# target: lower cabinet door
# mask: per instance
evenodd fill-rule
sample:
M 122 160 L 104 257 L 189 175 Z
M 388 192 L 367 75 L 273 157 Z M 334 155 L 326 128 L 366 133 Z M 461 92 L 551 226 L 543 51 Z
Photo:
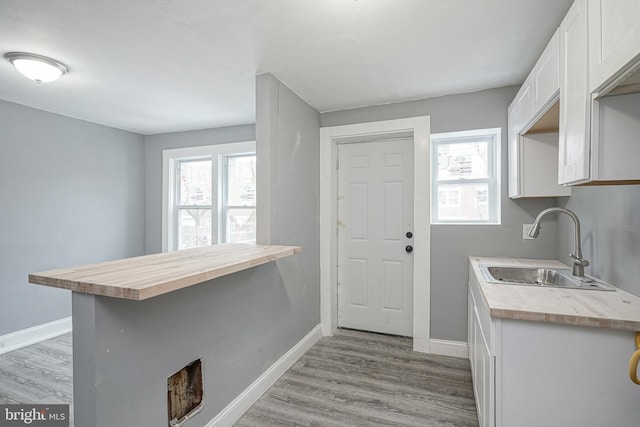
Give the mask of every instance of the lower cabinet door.
M 475 309 L 472 317 L 471 328 L 469 336 L 470 341 L 470 361 L 472 373 L 473 386 L 480 427 L 495 427 L 495 421 L 494 399 L 495 366 L 494 357 L 491 355 L 482 330 L 477 311 Z
M 480 427 L 495 427 L 494 402 L 494 383 L 495 379 L 494 370 L 494 359 L 490 354 L 486 343 L 482 340 L 480 347 L 480 362 L 482 366 L 482 385 L 481 396 L 482 415 L 480 418 Z

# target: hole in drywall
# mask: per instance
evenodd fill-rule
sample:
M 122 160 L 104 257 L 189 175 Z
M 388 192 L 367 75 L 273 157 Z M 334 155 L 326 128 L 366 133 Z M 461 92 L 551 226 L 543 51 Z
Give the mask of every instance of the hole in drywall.
M 168 427 L 180 426 L 187 419 L 200 410 L 203 403 L 203 386 L 202 363 L 201 359 L 198 359 L 183 368 L 168 378 L 167 382 L 168 398 Z

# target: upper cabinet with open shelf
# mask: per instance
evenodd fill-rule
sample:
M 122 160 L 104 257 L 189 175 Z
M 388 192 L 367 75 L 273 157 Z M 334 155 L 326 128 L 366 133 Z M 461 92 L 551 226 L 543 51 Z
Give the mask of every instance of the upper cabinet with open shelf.
M 560 26 L 561 83 L 559 183 L 570 185 L 634 184 L 640 182 L 640 170 L 637 166 L 637 159 L 640 155 L 640 145 L 636 141 L 640 131 L 640 87 L 633 84 L 640 57 L 640 2 L 636 0 L 576 0 Z
M 555 173 L 549 173 L 549 167 L 557 171 L 558 157 L 558 149 L 560 74 L 559 34 L 557 30 L 508 109 L 509 198 L 569 196 L 571 189 L 558 185 Z
M 638 70 L 640 63 L 640 0 L 589 0 L 588 16 L 589 50 L 589 91 L 597 96 L 609 93 L 622 93 L 631 91 L 636 92 L 640 91 L 640 74 Z
M 638 138 L 640 134 L 640 0 L 575 0 L 550 43 L 509 109 L 510 198 L 561 195 L 558 188 L 543 180 L 542 175 L 558 174 L 557 184 L 569 185 L 640 184 L 640 169 L 636 160 L 640 157 Z M 546 103 L 535 102 L 536 84 L 543 88 L 548 84 L 554 88 L 547 74 L 537 71 L 556 42 L 558 47 L 559 92 Z M 554 142 L 553 130 L 558 131 L 557 159 L 549 160 L 553 152 L 549 144 Z M 526 165 L 536 165 L 545 171 L 535 174 L 525 173 L 532 168 Z M 527 136 L 546 131 L 548 137 L 533 139 Z M 521 106 L 521 102 L 529 102 L 527 108 Z M 531 91 L 530 101 L 525 95 Z M 550 93 L 543 89 L 539 93 Z

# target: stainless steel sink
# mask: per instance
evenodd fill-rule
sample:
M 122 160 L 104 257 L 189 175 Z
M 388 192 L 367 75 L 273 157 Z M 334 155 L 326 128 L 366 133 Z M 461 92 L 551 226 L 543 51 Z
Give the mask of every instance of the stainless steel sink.
M 487 283 L 517 285 L 582 289 L 609 291 L 614 291 L 615 289 L 597 280 L 586 277 L 576 277 L 572 275 L 571 270 L 567 269 L 553 268 L 495 266 L 494 266 L 488 265 L 479 265 L 480 269 Z

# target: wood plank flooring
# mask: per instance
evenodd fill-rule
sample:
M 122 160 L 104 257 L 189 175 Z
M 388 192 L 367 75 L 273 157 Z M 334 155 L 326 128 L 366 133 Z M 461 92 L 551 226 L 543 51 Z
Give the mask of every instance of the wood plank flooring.
M 334 337 L 323 338 L 313 347 L 237 422 L 236 427 L 276 427 L 280 426 L 333 427 L 379 426 L 464 427 L 478 427 L 468 360 L 413 353 L 410 339 L 340 329 Z M 27 347 L 0 356 L 0 403 L 72 403 L 72 355 L 71 334 L 67 334 Z
M 412 352 L 410 339 L 340 329 L 334 337 L 323 338 L 313 347 L 236 423 L 236 427 L 275 426 L 339 427 L 370 426 L 416 426 L 427 427 L 444 426 L 469 427 L 478 425 L 468 360 Z
M 72 370 L 72 341 L 71 332 L 33 345 L 0 355 L 0 403 L 5 404 L 31 403 L 36 404 L 72 404 L 73 395 Z M 74 407 L 70 406 L 71 419 Z

